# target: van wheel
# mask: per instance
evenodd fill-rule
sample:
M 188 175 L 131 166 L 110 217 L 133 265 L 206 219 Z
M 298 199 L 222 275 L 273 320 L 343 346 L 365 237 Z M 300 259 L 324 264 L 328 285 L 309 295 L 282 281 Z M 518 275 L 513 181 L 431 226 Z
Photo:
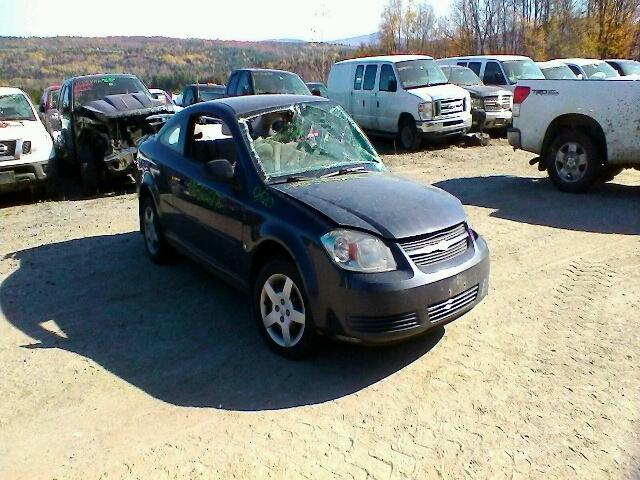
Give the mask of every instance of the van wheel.
M 401 121 L 399 131 L 399 137 L 398 139 L 401 146 L 404 150 L 413 151 L 418 150 L 423 142 L 420 134 L 413 119 L 406 118 Z
M 253 309 L 257 324 L 264 339 L 270 348 L 277 353 L 292 359 L 301 359 L 313 352 L 315 344 L 316 334 L 310 306 L 303 283 L 295 265 L 288 261 L 282 260 L 273 260 L 263 267 L 257 277 L 253 292 Z
M 577 131 L 565 131 L 557 135 L 550 145 L 547 155 L 547 169 L 551 180 L 559 190 L 572 193 L 584 192 L 591 187 L 600 174 L 602 160 L 595 145 L 587 135 Z
M 78 155 L 80 162 L 80 169 L 82 189 L 84 196 L 92 196 L 98 194 L 98 187 L 99 175 L 97 161 L 95 155 L 89 146 L 83 143 L 79 145 Z

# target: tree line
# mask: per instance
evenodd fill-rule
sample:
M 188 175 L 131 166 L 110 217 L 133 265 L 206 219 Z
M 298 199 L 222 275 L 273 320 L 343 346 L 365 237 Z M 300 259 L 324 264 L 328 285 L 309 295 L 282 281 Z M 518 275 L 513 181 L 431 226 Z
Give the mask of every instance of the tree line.
M 425 1 L 405 0 L 389 0 L 382 13 L 377 45 L 360 47 L 359 54 L 389 53 L 424 53 L 439 57 L 475 54 L 523 54 L 538 60 L 567 57 L 640 58 L 640 0 L 452 0 L 449 13 L 438 18 L 430 2 Z

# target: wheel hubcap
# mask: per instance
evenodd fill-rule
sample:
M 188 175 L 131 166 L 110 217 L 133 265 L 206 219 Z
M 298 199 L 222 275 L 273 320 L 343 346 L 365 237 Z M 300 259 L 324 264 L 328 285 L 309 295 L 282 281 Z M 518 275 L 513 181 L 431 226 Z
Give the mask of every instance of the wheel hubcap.
M 558 149 L 555 160 L 555 166 L 558 174 L 563 180 L 572 183 L 581 180 L 584 176 L 587 170 L 588 162 L 587 153 L 581 145 L 575 142 L 567 142 Z
M 159 240 L 156 228 L 155 221 L 155 213 L 152 207 L 146 206 L 144 213 L 144 222 L 143 220 L 145 241 L 150 253 L 154 255 L 157 254 L 159 247 Z
M 301 293 L 293 281 L 284 274 L 275 274 L 268 278 L 261 291 L 260 308 L 263 324 L 270 338 L 281 347 L 289 348 L 293 347 L 299 342 L 303 335 L 306 322 L 305 308 Z

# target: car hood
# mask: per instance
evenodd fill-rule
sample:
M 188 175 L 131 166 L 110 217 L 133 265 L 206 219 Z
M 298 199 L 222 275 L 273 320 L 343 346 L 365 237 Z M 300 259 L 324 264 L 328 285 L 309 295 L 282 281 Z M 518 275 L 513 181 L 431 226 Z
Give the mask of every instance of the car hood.
M 122 118 L 136 116 L 142 116 L 171 111 L 166 106 L 159 101 L 151 99 L 144 94 L 140 93 L 129 94 L 109 95 L 100 100 L 90 102 L 80 108 L 79 111 L 84 111 L 95 116 L 109 119 L 114 118 Z
M 462 87 L 474 95 L 481 97 L 493 96 L 502 95 L 511 95 L 510 91 L 495 86 L 479 85 L 470 85 Z
M 49 136 L 42 123 L 38 120 L 33 121 L 27 120 L 25 121 L 0 121 L 0 141 L 7 140 L 16 140 L 20 139 L 32 141 L 39 141 L 46 140 Z
M 425 101 L 433 101 L 456 98 L 463 98 L 468 94 L 465 90 L 453 84 L 447 84 L 441 85 L 411 89 L 406 91 Z
M 321 213 L 328 217 L 339 226 L 365 230 L 387 239 L 403 239 L 441 230 L 466 221 L 466 217 L 461 203 L 457 198 L 435 187 L 423 185 L 386 173 L 368 173 L 348 175 L 295 183 L 272 185 L 271 187 Z

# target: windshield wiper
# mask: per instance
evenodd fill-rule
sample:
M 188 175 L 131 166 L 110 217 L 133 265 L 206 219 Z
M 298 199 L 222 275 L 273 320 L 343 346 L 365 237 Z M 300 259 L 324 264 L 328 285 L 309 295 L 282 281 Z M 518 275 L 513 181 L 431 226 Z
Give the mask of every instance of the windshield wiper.
M 288 176 L 284 178 L 269 182 L 271 184 L 276 184 L 293 183 L 302 181 L 306 181 L 310 180 L 310 177 L 295 175 L 291 175 L 293 176 Z
M 406 90 L 421 88 L 428 87 L 431 85 L 429 84 L 424 84 L 422 85 L 418 85 L 405 87 L 405 91 Z
M 339 170 L 322 175 L 320 178 L 326 178 L 344 175 L 352 173 L 356 173 L 369 172 L 364 166 L 359 166 L 357 167 L 341 168 Z

